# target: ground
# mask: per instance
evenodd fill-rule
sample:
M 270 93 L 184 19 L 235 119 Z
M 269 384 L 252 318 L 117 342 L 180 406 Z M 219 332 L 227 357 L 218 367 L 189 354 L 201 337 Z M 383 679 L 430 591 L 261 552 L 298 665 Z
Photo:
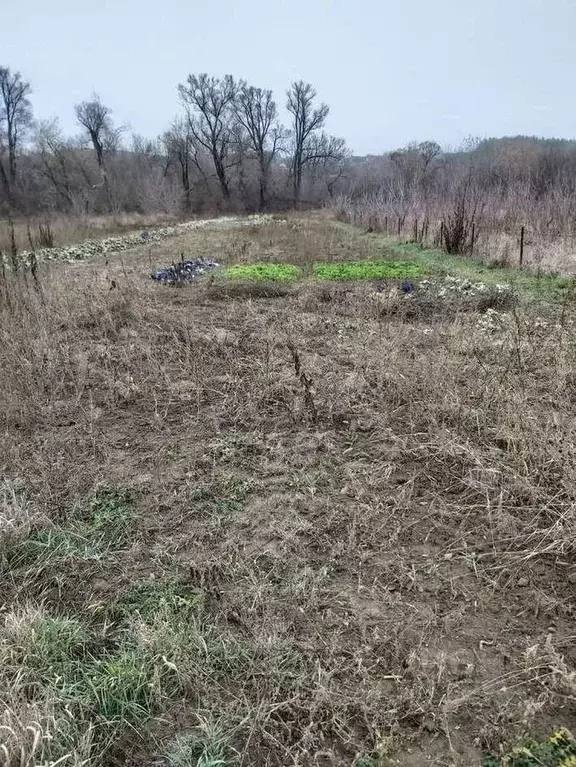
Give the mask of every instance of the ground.
M 266 225 L 206 229 L 90 261 L 41 267 L 39 282 L 9 279 L 3 288 L 0 331 L 2 426 L 0 681 L 0 764 L 82 764 L 171 765 L 176 767 L 281 766 L 478 765 L 532 736 L 547 736 L 562 727 L 575 729 L 576 661 L 573 594 L 576 581 L 574 295 L 569 282 L 490 268 L 398 244 L 318 215 L 269 221 Z M 153 283 L 149 273 L 183 255 L 212 257 L 224 264 L 289 263 L 301 266 L 303 278 L 291 283 L 208 278 L 201 284 L 174 288 Z M 398 281 L 322 282 L 310 272 L 314 261 L 415 259 L 429 270 L 434 292 L 401 293 Z M 490 284 L 515 282 L 505 300 L 444 280 L 447 273 Z

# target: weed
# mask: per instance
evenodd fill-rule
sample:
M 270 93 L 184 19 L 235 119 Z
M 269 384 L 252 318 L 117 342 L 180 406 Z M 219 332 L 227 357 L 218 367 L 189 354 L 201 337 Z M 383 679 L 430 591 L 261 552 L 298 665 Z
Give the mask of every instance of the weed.
M 97 707 L 98 717 L 105 722 L 115 722 L 134 725 L 146 720 L 155 712 L 156 707 L 154 685 L 154 678 L 157 673 L 155 659 L 148 656 L 141 647 L 125 647 L 117 654 L 98 658 L 87 670 L 90 675 L 87 681 Z
M 46 222 L 38 224 L 38 246 L 41 248 L 45 248 L 49 249 L 55 247 L 55 241 L 54 234 L 52 230 L 50 221 L 46 221 Z
M 191 493 L 191 499 L 197 507 L 198 511 L 202 512 L 219 524 L 229 521 L 243 510 L 247 495 L 259 490 L 259 484 L 257 480 L 241 480 L 228 473 L 216 478 L 210 483 L 195 487 Z
M 76 559 L 83 560 L 99 560 L 105 553 L 97 542 L 85 537 L 85 529 L 81 525 L 78 530 L 70 529 L 41 530 L 33 534 L 28 538 L 9 547 L 5 553 L 6 558 L 11 567 L 19 567 L 30 566 L 34 564 L 51 565 L 63 565 Z
M 0 647 L 5 699 L 17 701 L 24 694 L 31 706 L 48 706 L 58 724 L 54 736 L 42 746 L 45 756 L 55 760 L 71 749 L 88 747 L 93 755 L 104 754 L 128 727 L 142 724 L 153 714 L 157 704 L 157 682 L 165 671 L 154 657 L 128 637 L 118 636 L 118 649 L 109 646 L 97 632 L 73 618 L 48 616 L 41 611 L 28 609 L 27 613 L 6 616 L 3 628 L 0 632 Z M 90 743 L 86 744 L 83 739 L 87 732 L 91 732 Z
M 100 536 L 111 545 L 116 545 L 125 541 L 129 530 L 131 515 L 131 508 L 134 498 L 133 493 L 127 489 L 122 491 L 99 491 L 90 502 L 89 510 L 88 527 L 92 534 L 96 537 Z
M 178 616 L 182 620 L 187 618 L 191 613 L 195 612 L 200 600 L 198 593 L 190 587 L 175 581 L 137 581 L 116 605 L 123 617 L 136 616 L 146 621 L 157 618 L 159 610 L 165 610 Z

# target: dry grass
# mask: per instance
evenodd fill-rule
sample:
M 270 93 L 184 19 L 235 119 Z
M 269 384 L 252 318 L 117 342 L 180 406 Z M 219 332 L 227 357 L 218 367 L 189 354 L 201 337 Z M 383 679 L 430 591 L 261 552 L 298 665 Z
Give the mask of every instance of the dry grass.
M 30 236 L 36 248 L 45 247 L 46 243 L 42 242 L 40 228 L 48 225 L 56 247 L 74 244 L 85 240 L 100 239 L 113 235 L 123 234 L 138 229 L 146 230 L 155 227 L 172 225 L 177 222 L 177 218 L 173 216 L 154 214 L 147 215 L 121 213 L 107 216 L 88 216 L 78 217 L 59 215 L 49 215 L 39 218 L 14 221 L 14 237 L 17 249 L 21 251 L 30 249 Z M 0 220 L 0 252 L 10 253 L 12 246 L 11 226 L 9 220 Z
M 523 266 L 535 271 L 540 270 L 570 276 L 576 276 L 576 234 L 570 218 L 560 231 L 549 228 L 545 219 L 527 216 L 515 225 L 487 216 L 476 221 L 474 253 L 489 262 L 507 267 L 517 267 L 519 263 L 521 226 L 525 223 L 525 236 L 523 254 Z M 433 214 L 425 209 L 415 210 L 406 215 L 398 232 L 398 213 L 393 208 L 377 202 L 362 201 L 356 204 L 342 203 L 337 212 L 342 221 L 351 222 L 370 231 L 386 233 L 404 242 L 416 239 L 427 247 L 440 247 L 440 222 L 447 219 L 449 212 L 444 209 L 435 210 Z M 414 230 L 418 224 L 418 237 Z
M 44 268 L 41 290 L 14 282 L 0 321 L 2 508 L 2 587 L 0 757 L 10 767 L 62 759 L 62 764 L 214 765 L 480 765 L 481 755 L 532 731 L 574 726 L 574 611 L 576 382 L 574 378 L 574 304 L 521 301 L 488 330 L 474 307 L 456 311 L 382 312 L 370 285 L 293 286 L 281 295 L 253 293 L 248 285 L 224 296 L 209 283 L 175 290 L 152 283 L 147 274 L 180 254 L 214 256 L 225 262 L 287 261 L 304 265 L 320 259 L 360 258 L 371 254 L 375 241 L 323 219 L 300 219 L 260 229 L 194 232 L 154 247 L 94 262 Z

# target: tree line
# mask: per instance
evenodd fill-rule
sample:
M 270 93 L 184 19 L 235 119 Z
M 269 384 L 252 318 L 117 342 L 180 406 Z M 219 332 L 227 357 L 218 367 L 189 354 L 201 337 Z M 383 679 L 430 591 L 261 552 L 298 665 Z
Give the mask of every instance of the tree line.
M 184 214 L 231 211 L 248 212 L 345 203 L 349 209 L 378 210 L 378 215 L 402 222 L 411 217 L 420 221 L 443 218 L 465 205 L 466 215 L 506 229 L 528 221 L 550 233 L 572 233 L 576 225 L 576 141 L 517 136 L 500 139 L 469 140 L 455 151 L 443 151 L 435 141 L 415 142 L 395 151 L 364 157 L 353 156 L 343 140 L 325 132 L 330 108 L 320 101 L 313 85 L 302 81 L 292 82 L 285 95 L 289 124 L 282 125 L 273 92 L 229 75 L 220 78 L 205 74 L 191 74 L 177 87 L 182 110 L 166 131 L 154 139 L 132 134 L 115 122 L 111 109 L 96 96 L 75 105 L 78 133 L 66 137 L 57 121 L 33 120 L 31 84 L 19 73 L 0 66 L 0 216 L 59 212 L 75 215 L 126 212 Z
M 576 241 L 576 141 L 517 136 L 495 139 L 469 140 L 457 151 L 445 152 L 434 142 L 413 143 L 400 150 L 382 155 L 351 159 L 345 192 L 339 196 L 334 208 L 339 218 L 376 232 L 380 231 L 404 237 L 416 243 L 443 248 L 449 253 L 478 254 L 505 265 L 522 263 L 526 252 L 531 265 L 573 272 Z
M 318 204 L 326 195 L 334 195 L 349 154 L 343 139 L 326 134 L 325 127 L 330 107 L 319 101 L 313 85 L 300 81 L 291 83 L 286 95 L 286 106 L 292 124 L 285 126 L 280 123 L 277 104 L 271 90 L 255 87 L 230 75 L 219 78 L 205 74 L 192 74 L 177 87 L 183 111 L 162 135 L 150 140 L 138 135 L 128 136 L 125 128 L 114 123 L 112 112 L 97 95 L 74 106 L 79 133 L 65 137 L 57 120 L 35 122 L 31 103 L 32 87 L 20 73 L 0 66 L 0 207 L 9 211 L 27 213 L 50 210 L 76 214 L 127 211 L 191 212 L 209 209 L 265 211 L 269 208 Z

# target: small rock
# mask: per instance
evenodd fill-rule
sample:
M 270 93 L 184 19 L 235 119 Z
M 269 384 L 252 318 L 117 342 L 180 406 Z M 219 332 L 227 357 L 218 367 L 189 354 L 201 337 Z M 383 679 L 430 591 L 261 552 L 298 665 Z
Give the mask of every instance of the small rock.
M 529 584 L 529 579 L 526 577 L 520 577 L 517 582 L 517 586 L 522 588 L 528 586 Z
M 575 570 L 568 575 L 568 579 L 569 583 L 574 584 L 576 584 L 576 570 Z

